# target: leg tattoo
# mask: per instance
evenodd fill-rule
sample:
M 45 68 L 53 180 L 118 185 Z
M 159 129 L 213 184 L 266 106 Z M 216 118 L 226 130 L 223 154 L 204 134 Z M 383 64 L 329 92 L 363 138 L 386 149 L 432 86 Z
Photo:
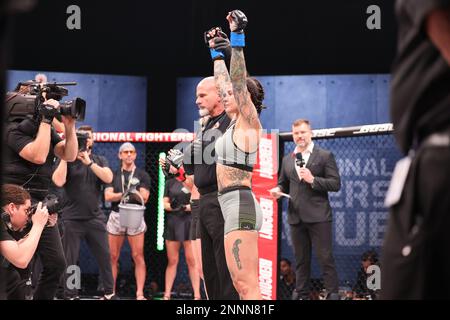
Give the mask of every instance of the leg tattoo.
M 234 256 L 238 269 L 241 270 L 242 268 L 242 267 L 239 256 L 239 250 L 238 245 L 242 243 L 241 239 L 238 239 L 234 242 L 232 252 Z

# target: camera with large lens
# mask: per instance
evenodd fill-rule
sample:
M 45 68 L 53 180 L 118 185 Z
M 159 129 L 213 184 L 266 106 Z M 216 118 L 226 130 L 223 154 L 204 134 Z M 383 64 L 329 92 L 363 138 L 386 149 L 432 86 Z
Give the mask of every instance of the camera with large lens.
M 80 98 L 75 98 L 75 99 L 68 101 L 60 102 L 60 106 L 59 110 L 61 115 L 65 116 L 69 116 L 80 121 L 84 120 L 85 116 L 85 112 L 86 104 L 85 100 L 84 100 Z
M 87 151 L 88 149 L 87 145 L 87 141 L 89 137 L 89 134 L 86 132 L 77 132 L 76 135 L 77 136 L 79 152 Z
M 47 207 L 48 211 L 50 214 L 55 213 L 60 210 L 60 204 L 59 200 L 57 196 L 53 194 L 48 194 L 42 202 L 42 208 Z M 30 217 L 36 212 L 38 203 L 37 203 L 30 207 L 28 213 Z
M 31 217 L 35 214 L 37 209 L 38 203 L 32 205 L 28 211 L 28 221 L 25 227 L 20 230 L 14 230 L 8 225 L 8 233 L 17 241 L 24 238 L 30 231 L 32 227 L 32 222 Z M 47 207 L 49 214 L 57 213 L 61 209 L 61 205 L 57 196 L 53 194 L 49 194 L 42 202 L 42 208 Z
M 6 98 L 5 107 L 6 105 L 6 120 L 13 121 L 22 120 L 26 118 L 38 118 L 45 104 L 45 99 L 53 99 L 61 102 L 57 111 L 56 118 L 61 121 L 61 116 L 69 116 L 79 121 L 83 121 L 85 117 L 86 101 L 78 97 L 68 101 L 60 101 L 64 96 L 68 96 L 68 90 L 62 85 L 76 85 L 76 82 L 58 83 L 48 83 L 42 84 L 32 81 L 25 82 L 19 82 L 14 92 L 8 92 Z

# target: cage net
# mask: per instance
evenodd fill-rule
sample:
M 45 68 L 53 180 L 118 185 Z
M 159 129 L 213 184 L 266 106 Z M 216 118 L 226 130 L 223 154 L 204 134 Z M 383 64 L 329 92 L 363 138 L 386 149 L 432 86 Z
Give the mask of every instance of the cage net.
M 144 296 L 156 298 L 161 297 L 165 285 L 164 280 L 167 263 L 167 257 L 165 246 L 160 250 L 157 245 L 158 211 L 158 172 L 159 168 L 158 159 L 161 152 L 167 153 L 176 143 L 134 143 L 137 150 L 136 166 L 146 170 L 151 179 L 150 196 L 146 205 L 145 218 L 147 229 L 145 236 L 144 251 L 147 273 L 144 291 Z M 102 282 L 98 275 L 98 269 L 97 264 L 86 243 L 82 241 L 79 263 L 81 270 L 81 294 L 88 296 L 101 294 Z M 121 297 L 135 297 L 136 287 L 134 272 L 134 265 L 129 245 L 125 240 L 119 261 L 116 288 L 117 294 Z M 172 288 L 172 298 L 189 299 L 193 297 L 190 281 L 183 248 L 181 248 L 176 278 Z M 117 142 L 106 143 L 96 143 L 93 150 L 94 153 L 106 157 L 112 170 L 118 170 L 120 166 L 118 155 L 119 146 L 123 143 Z M 101 206 L 105 214 L 105 221 L 109 217 L 110 209 L 110 204 L 101 199 Z
M 363 260 L 369 255 L 373 263 L 377 264 L 387 220 L 388 210 L 383 206 L 384 199 L 395 164 L 401 156 L 391 134 L 353 137 L 338 137 L 314 140 L 315 144 L 332 151 L 335 156 L 341 177 L 341 191 L 329 194 L 330 200 L 333 211 L 333 250 L 342 299 L 352 298 L 375 299 L 377 291 L 367 288 L 367 275 L 363 270 Z M 136 165 L 146 170 L 151 179 L 150 197 L 146 207 L 145 218 L 148 227 L 145 237 L 144 251 L 147 273 L 144 295 L 158 297 L 164 292 L 164 280 L 167 261 L 165 247 L 161 250 L 157 249 L 158 223 L 157 215 L 158 175 L 158 160 L 160 152 L 165 152 L 174 147 L 176 143 L 135 143 L 137 154 Z M 282 215 L 278 218 L 281 226 L 279 256 L 291 261 L 292 270 L 291 274 L 279 274 L 277 299 L 291 299 L 292 291 L 295 287 L 295 262 L 287 219 L 287 202 L 282 202 Z M 99 295 L 102 287 L 98 274 L 97 264 L 85 243 L 82 242 L 79 264 L 82 272 L 81 295 Z M 136 290 L 133 262 L 129 246 L 125 240 L 119 261 L 119 270 L 116 286 L 117 294 L 122 297 L 134 297 Z M 181 249 L 176 279 L 172 291 L 172 298 L 191 299 L 193 295 L 183 249 Z M 94 153 L 105 156 L 113 172 L 119 168 L 118 152 L 121 142 L 96 143 Z M 320 299 L 325 295 L 321 271 L 313 250 L 313 259 L 311 273 L 312 299 Z M 291 153 L 296 148 L 291 139 L 280 143 L 280 155 Z M 101 204 L 107 220 L 109 213 L 109 204 L 101 198 Z
M 333 253 L 339 281 L 341 299 L 376 299 L 378 291 L 376 286 L 367 285 L 368 276 L 362 267 L 369 259 L 372 264 L 379 264 L 378 260 L 387 222 L 388 212 L 383 203 L 396 162 L 400 159 L 401 155 L 397 148 L 392 133 L 381 135 L 320 139 L 313 142 L 321 147 L 330 150 L 334 154 L 341 178 L 341 188 L 339 192 L 330 192 L 329 196 L 333 214 Z M 287 202 L 283 202 L 281 222 L 281 245 L 280 256 L 289 260 L 292 264 L 292 271 L 295 271 L 295 262 L 287 219 Z M 313 250 L 313 259 L 311 273 L 311 299 L 321 299 L 325 295 L 321 270 Z M 292 291 L 295 287 L 295 273 L 282 275 L 280 272 L 278 299 L 291 299 Z M 281 154 L 285 155 L 293 152 L 296 144 L 291 140 L 280 143 Z

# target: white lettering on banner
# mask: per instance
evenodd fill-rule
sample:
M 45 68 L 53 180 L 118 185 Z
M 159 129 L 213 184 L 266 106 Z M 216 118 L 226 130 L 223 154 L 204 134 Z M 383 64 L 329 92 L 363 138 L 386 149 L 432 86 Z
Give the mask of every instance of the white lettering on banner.
M 350 215 L 343 212 L 336 212 L 335 217 L 335 229 L 336 243 L 341 246 L 357 247 L 366 243 L 367 234 L 370 246 L 381 246 L 383 242 L 383 237 L 386 227 L 385 222 L 387 219 L 387 212 L 357 212 L 351 216 L 356 218 L 355 221 L 349 221 L 345 218 Z M 354 226 L 354 237 L 350 238 L 346 236 L 346 229 L 350 226 Z M 366 220 L 368 216 L 368 227 Z M 368 228 L 369 232 L 365 232 Z
M 313 137 L 328 137 L 335 136 L 337 130 L 340 130 L 340 128 L 334 128 L 332 129 L 323 129 L 313 130 Z
M 94 140 L 98 142 L 122 142 L 126 141 L 135 142 L 189 142 L 193 140 L 194 134 L 192 133 L 181 132 L 165 133 L 158 133 L 126 132 L 98 132 L 94 134 Z
M 388 188 L 389 186 L 389 181 L 374 181 L 372 185 L 372 193 L 373 197 L 375 197 L 379 199 L 379 201 L 374 201 L 372 205 L 376 208 L 385 208 L 384 203 L 385 196 Z
M 341 176 L 348 176 L 352 177 L 355 176 L 361 176 L 365 177 L 370 176 L 375 176 L 392 177 L 392 171 L 388 171 L 387 168 L 386 158 L 377 159 L 375 158 L 364 158 L 366 159 L 358 158 L 348 158 L 342 159 L 342 158 L 336 160 L 338 168 L 342 168 L 340 172 Z
M 160 133 L 156 133 L 154 136 L 154 140 L 155 142 L 159 142 L 159 141 L 163 140 L 162 134 Z
M 336 215 L 335 229 L 336 241 L 338 245 L 345 246 L 352 246 L 350 247 L 361 246 L 365 241 L 365 230 L 366 226 L 365 213 L 363 212 L 359 212 L 355 213 L 356 221 L 351 222 L 345 221 L 345 212 L 336 212 L 335 217 Z M 354 238 L 347 238 L 345 234 L 345 227 L 351 224 L 354 225 L 355 230 L 356 230 Z
M 104 141 L 109 141 L 110 139 L 110 135 L 107 133 L 102 133 L 101 136 L 101 140 Z
M 354 200 L 358 200 L 361 207 L 366 209 L 369 205 L 367 198 L 368 194 L 369 194 L 368 190 L 368 186 L 366 181 L 346 181 L 345 185 L 346 199 L 346 207 L 349 208 L 353 208 L 354 204 Z M 355 191 L 359 189 L 359 192 Z
M 266 178 L 273 180 L 274 178 L 273 174 L 274 172 L 274 165 L 273 152 L 272 139 L 262 138 L 260 142 L 259 148 L 260 170 L 260 176 Z
M 263 217 L 263 220 L 261 229 L 259 232 L 259 237 L 264 239 L 273 240 L 274 227 L 273 224 L 274 219 L 273 218 L 274 213 L 273 210 L 273 202 L 274 200 L 261 197 L 259 201 Z
M 272 298 L 272 290 L 273 286 L 272 285 L 273 281 L 272 276 L 273 278 L 273 264 L 271 260 L 260 258 L 259 261 L 259 281 L 262 298 L 266 300 L 271 300 Z
M 393 124 L 389 123 L 385 124 L 367 125 L 361 127 L 360 130 L 352 132 L 355 134 L 373 133 L 382 132 L 386 132 L 393 131 Z
M 389 180 L 377 180 L 373 181 L 357 180 L 346 180 L 343 185 L 340 191 L 330 193 L 329 198 L 333 209 L 351 208 L 376 209 L 385 209 L 384 200 L 386 192 L 389 186 Z

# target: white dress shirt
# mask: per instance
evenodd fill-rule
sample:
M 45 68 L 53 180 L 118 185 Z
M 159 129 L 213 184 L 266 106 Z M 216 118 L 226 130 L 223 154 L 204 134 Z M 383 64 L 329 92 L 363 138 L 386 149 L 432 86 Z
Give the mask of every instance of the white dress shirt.
M 311 142 L 306 149 L 302 152 L 301 153 L 304 160 L 305 165 L 305 167 L 308 162 L 313 150 L 314 146 L 314 142 Z M 300 176 L 300 166 L 297 165 L 296 160 L 297 159 L 294 159 L 295 163 L 295 167 L 299 178 L 301 181 L 302 179 Z M 298 147 L 296 147 L 296 149 L 294 151 L 294 155 L 300 152 L 298 149 Z

